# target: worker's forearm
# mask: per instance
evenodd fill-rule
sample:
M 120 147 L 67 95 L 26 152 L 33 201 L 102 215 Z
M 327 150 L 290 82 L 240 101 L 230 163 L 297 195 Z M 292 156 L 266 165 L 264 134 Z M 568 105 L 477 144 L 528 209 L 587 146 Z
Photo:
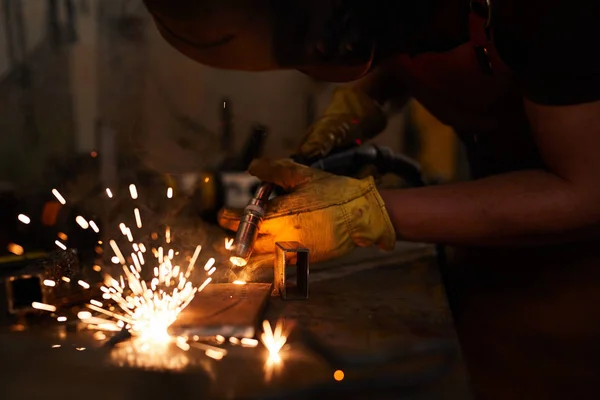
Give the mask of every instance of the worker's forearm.
M 547 172 L 535 170 L 510 173 L 469 182 L 414 189 L 381 191 L 381 194 L 399 239 L 406 240 L 470 246 L 541 244 L 549 244 L 597 238 L 600 224 L 600 197 L 597 189 L 594 194 Z

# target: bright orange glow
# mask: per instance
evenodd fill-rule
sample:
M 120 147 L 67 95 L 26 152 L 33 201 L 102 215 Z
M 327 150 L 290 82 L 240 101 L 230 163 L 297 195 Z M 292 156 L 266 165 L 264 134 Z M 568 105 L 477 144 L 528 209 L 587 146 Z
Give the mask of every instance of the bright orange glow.
M 23 247 L 19 245 L 14 243 L 10 243 L 7 247 L 7 250 L 12 253 L 19 256 L 23 254 L 24 252 L 24 251 Z
M 240 257 L 232 256 L 231 258 L 230 256 L 230 261 L 233 265 L 241 267 L 243 267 L 247 265 L 247 261 L 244 259 Z
M 341 370 L 336 370 L 333 375 L 334 379 L 337 381 L 341 381 L 343 380 L 345 375 L 343 371 Z

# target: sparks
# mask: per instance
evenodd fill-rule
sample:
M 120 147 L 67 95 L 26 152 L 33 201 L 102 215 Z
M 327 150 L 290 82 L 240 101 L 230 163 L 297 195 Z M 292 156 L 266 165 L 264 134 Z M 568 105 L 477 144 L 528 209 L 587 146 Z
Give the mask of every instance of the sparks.
M 28 216 L 23 214 L 19 214 L 17 218 L 18 218 L 18 220 L 24 224 L 28 224 L 32 221 L 31 220 Z
M 109 198 L 113 198 L 113 194 L 110 188 L 106 188 L 106 193 Z
M 57 189 L 52 189 L 52 193 L 61 204 L 64 205 L 66 204 L 66 200 L 65 199 L 60 193 Z
M 52 280 L 47 279 L 43 281 L 43 285 L 46 286 L 50 287 L 54 287 L 56 286 L 56 282 Z
M 77 224 L 83 229 L 88 229 L 89 225 L 88 221 L 83 217 L 81 216 L 77 216 L 76 219 L 75 218 Z
M 80 280 L 79 279 L 78 284 L 85 289 L 89 289 L 90 287 L 90 286 L 87 282 Z
M 99 233 L 99 229 L 95 222 L 91 220 L 89 221 L 89 225 L 95 233 Z
M 136 224 L 138 228 L 142 228 L 142 222 L 140 212 L 138 208 L 135 208 L 134 211 L 134 215 L 136 220 Z
M 55 240 L 55 245 L 56 243 L 57 247 L 61 248 L 63 250 L 67 250 L 67 249 L 66 245 L 59 241 L 60 240 Z
M 167 198 L 171 199 L 173 196 L 173 188 L 171 187 L 170 186 L 167 190 Z
M 23 255 L 24 251 L 23 247 L 17 244 L 13 243 L 9 243 L 7 247 L 7 249 L 9 252 L 18 256 Z
M 135 200 L 136 199 L 138 198 L 138 194 L 136 186 L 134 184 L 130 184 L 129 189 L 131 198 Z
M 33 302 L 31 306 L 35 309 L 52 312 L 55 312 L 57 308 L 55 306 L 43 303 L 37 302 Z
M 269 360 L 275 363 L 279 363 L 281 360 L 279 353 L 282 348 L 285 344 L 287 340 L 287 334 L 285 334 L 283 328 L 283 324 L 279 321 L 276 325 L 274 331 L 269 322 L 265 320 L 263 323 L 263 332 L 260 337 L 262 343 L 267 349 L 269 353 Z
M 163 344 L 174 342 L 181 348 L 189 346 L 180 339 L 175 339 L 168 333 L 168 329 L 175 321 L 182 310 L 191 302 L 195 295 L 206 287 L 212 280 L 209 276 L 200 287 L 196 287 L 187 279 L 193 270 L 195 262 L 202 247 L 198 246 L 185 272 L 168 257 L 163 257 L 162 252 L 156 252 L 154 266 L 147 265 L 148 269 L 153 272 L 153 278 L 148 282 L 141 278 L 142 265 L 139 258 L 142 252 L 135 253 L 135 248 L 141 249 L 141 244 L 131 244 L 133 264 L 128 266 L 123 262 L 123 274 L 117 279 L 107 274 L 101 289 L 103 293 L 102 297 L 115 303 L 118 309 L 114 311 L 104 308 L 100 302 L 93 300 L 86 306 L 90 309 L 111 318 L 100 324 L 96 324 L 96 329 L 111 330 L 119 330 L 118 324 L 129 325 L 131 333 L 139 340 L 155 344 Z M 110 241 L 117 258 L 122 259 L 122 253 L 114 241 Z M 94 318 L 85 320 L 89 324 Z
M 274 330 L 272 328 L 269 322 L 265 320 L 263 323 L 263 332 L 259 338 L 268 351 L 268 356 L 264 365 L 265 381 L 270 382 L 274 374 L 282 365 L 282 360 L 280 352 L 287 340 L 287 335 L 284 331 L 282 322 L 278 321 Z

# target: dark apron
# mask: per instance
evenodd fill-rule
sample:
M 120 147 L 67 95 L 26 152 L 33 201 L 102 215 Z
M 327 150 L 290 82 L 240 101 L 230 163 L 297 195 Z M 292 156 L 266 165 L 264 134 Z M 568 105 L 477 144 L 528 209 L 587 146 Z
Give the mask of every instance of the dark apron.
M 452 249 L 446 281 L 447 290 L 476 398 L 485 399 L 600 399 L 600 259 L 593 243 L 520 249 L 462 248 Z M 493 33 L 486 31 L 484 13 L 472 13 L 470 20 L 471 41 L 448 52 L 423 54 L 415 57 L 403 56 L 398 60 L 399 66 L 405 73 L 413 96 L 443 122 L 453 127 L 466 145 L 474 179 L 505 172 L 543 167 L 523 107 L 522 96 L 516 76 L 502 61 L 490 40 Z

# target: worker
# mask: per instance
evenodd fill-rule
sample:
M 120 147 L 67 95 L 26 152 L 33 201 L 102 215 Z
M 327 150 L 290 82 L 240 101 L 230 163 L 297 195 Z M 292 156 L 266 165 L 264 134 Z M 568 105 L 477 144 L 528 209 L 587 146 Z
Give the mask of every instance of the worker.
M 374 135 L 386 125 L 381 105 L 413 96 L 441 121 L 453 127 L 467 148 L 473 180 L 466 182 L 411 189 L 378 191 L 372 180 L 335 176 L 284 160 L 257 160 L 249 172 L 286 189 L 289 193 L 272 201 L 254 251 L 271 253 L 274 241 L 297 240 L 309 247 L 314 261 L 341 256 L 355 247 L 375 245 L 391 251 L 396 240 L 442 243 L 455 248 L 448 290 L 457 295 L 452 304 L 456 325 L 477 399 L 595 399 L 600 397 L 600 257 L 595 249 L 600 227 L 600 63 L 597 59 L 599 1 L 583 0 L 575 3 L 557 0 L 402 0 L 394 1 L 144 0 L 165 40 L 185 55 L 201 63 L 218 68 L 254 71 L 294 68 L 321 80 L 355 82 L 336 92 L 323 120 L 309 131 L 300 148 L 301 155 L 322 155 L 347 141 L 350 123 Z M 227 228 L 236 229 L 236 213 L 225 211 L 220 222 Z

